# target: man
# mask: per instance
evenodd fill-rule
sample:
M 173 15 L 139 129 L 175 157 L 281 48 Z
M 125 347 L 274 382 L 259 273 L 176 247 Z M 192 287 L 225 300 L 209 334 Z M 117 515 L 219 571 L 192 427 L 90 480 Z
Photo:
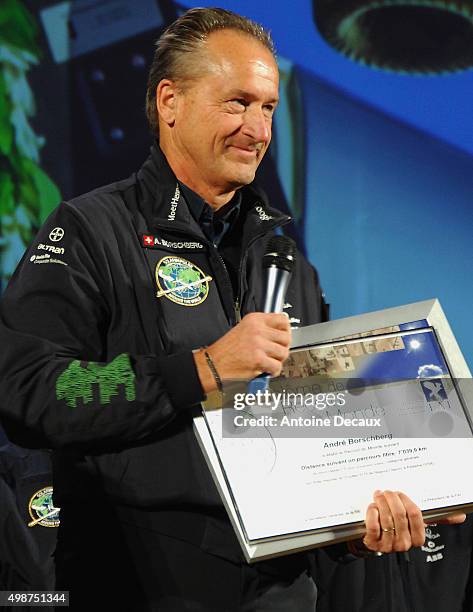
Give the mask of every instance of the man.
M 314 610 L 315 588 L 310 578 L 305 554 L 249 566 L 245 563 L 192 431 L 192 408 L 229 378 L 252 378 L 263 371 L 277 376 L 288 353 L 290 329 L 286 315 L 256 313 L 261 303 L 261 259 L 267 239 L 289 219 L 268 205 L 265 198 L 251 183 L 270 142 L 272 117 L 278 101 L 278 71 L 270 38 L 259 25 L 221 9 L 194 9 L 184 14 L 160 38 L 151 69 L 147 94 L 147 115 L 159 142 L 137 175 L 62 204 L 44 226 L 19 267 L 5 295 L 1 311 L 2 373 L 3 417 L 10 436 L 20 442 L 55 448 L 55 506 L 62 506 L 57 557 L 57 587 L 71 590 L 72 607 L 113 606 L 120 610 L 198 611 Z M 424 526 L 419 509 L 403 494 L 379 491 L 367 513 L 366 545 L 373 550 L 401 550 L 424 543 Z M 323 303 L 316 273 L 301 255 L 288 291 L 288 299 L 304 325 L 323 319 Z

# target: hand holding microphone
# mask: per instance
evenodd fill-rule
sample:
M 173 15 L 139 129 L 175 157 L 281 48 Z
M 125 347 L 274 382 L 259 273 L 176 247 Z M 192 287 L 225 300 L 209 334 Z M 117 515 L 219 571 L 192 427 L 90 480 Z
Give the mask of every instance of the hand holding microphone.
M 268 313 L 277 313 L 282 312 L 286 293 L 295 263 L 296 247 L 293 240 L 285 236 L 275 236 L 268 241 L 262 263 L 263 267 L 263 275 L 265 286 L 263 312 Z
M 278 313 L 283 311 L 284 302 L 287 289 L 294 266 L 296 249 L 294 241 L 285 236 L 275 236 L 269 240 L 266 249 L 263 259 L 263 265 L 265 285 L 263 312 L 268 313 Z M 248 385 L 248 393 L 255 393 L 258 391 L 264 391 L 268 388 L 269 378 L 272 373 L 264 369 L 264 374 L 251 380 Z
M 250 313 L 243 317 L 242 321 L 214 343 L 206 349 L 217 369 L 219 376 L 223 381 L 231 379 L 253 379 L 262 373 L 268 376 L 279 376 L 283 362 L 287 359 L 291 340 L 291 331 L 288 317 L 281 313 L 284 303 L 285 295 L 295 260 L 295 245 L 291 239 L 277 235 L 269 240 L 263 257 L 264 285 L 263 312 Z M 216 389 L 216 381 L 206 362 L 205 356 L 201 351 L 193 355 L 204 392 L 208 393 Z M 256 390 L 263 388 L 260 381 Z

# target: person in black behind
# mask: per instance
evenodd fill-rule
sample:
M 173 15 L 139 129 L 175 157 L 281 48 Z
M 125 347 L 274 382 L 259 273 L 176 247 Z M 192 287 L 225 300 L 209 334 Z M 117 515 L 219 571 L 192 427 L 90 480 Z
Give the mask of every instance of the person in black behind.
M 22 449 L 9 442 L 0 426 L 0 590 L 50 590 L 54 588 L 55 580 L 52 554 L 55 548 L 58 517 L 39 521 L 29 529 L 28 524 L 47 512 L 40 503 L 46 498 L 41 495 L 41 491 L 52 492 L 52 477 L 49 453 L 44 451 Z M 39 514 L 33 506 L 39 509 Z
M 464 524 L 455 527 L 446 525 L 430 525 L 426 527 L 426 540 L 423 546 L 406 552 L 360 559 L 348 564 L 345 559 L 336 560 L 327 554 L 327 549 L 315 550 L 313 573 L 316 578 L 318 593 L 316 612 L 473 612 L 473 519 L 468 517 Z
M 289 218 L 269 206 L 265 196 L 253 184 L 255 172 L 270 143 L 272 118 L 278 101 L 278 71 L 272 42 L 261 26 L 223 9 L 191 9 L 170 26 L 158 42 L 148 81 L 147 114 L 153 132 L 159 139 L 139 172 L 129 178 L 59 205 L 23 258 L 5 294 L 1 308 L 0 343 L 6 348 L 0 358 L 2 414 L 10 436 L 21 443 L 54 448 L 55 504 L 62 508 L 57 552 L 57 587 L 71 591 L 71 607 L 147 611 L 270 611 L 307 612 L 315 609 L 316 589 L 308 573 L 307 555 L 301 554 L 250 566 L 246 564 L 192 431 L 192 416 L 195 406 L 227 379 L 250 379 L 263 372 L 278 376 L 289 349 L 290 331 L 288 316 L 259 313 L 262 295 L 262 259 L 265 243 Z M 367 511 L 365 545 L 372 550 L 404 550 L 424 542 L 424 527 L 420 510 L 405 494 L 379 491 Z M 315 269 L 299 254 L 286 299 L 304 326 L 324 320 L 324 305 Z

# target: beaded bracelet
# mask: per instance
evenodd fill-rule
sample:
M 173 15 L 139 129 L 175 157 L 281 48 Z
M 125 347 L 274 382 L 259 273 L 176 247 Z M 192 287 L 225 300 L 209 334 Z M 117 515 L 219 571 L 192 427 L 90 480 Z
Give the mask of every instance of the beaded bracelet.
M 213 361 L 211 357 L 205 348 L 203 349 L 202 349 L 206 358 L 206 361 L 209 368 L 215 380 L 217 387 L 217 388 L 220 393 L 223 393 L 223 387 L 222 380 Z

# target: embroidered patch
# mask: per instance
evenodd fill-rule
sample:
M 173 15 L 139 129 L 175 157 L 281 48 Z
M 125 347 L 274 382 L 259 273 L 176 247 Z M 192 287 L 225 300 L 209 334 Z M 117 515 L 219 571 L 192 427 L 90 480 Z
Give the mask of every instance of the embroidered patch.
M 53 486 L 47 486 L 34 493 L 29 502 L 28 507 L 29 514 L 32 520 L 28 524 L 29 528 L 38 525 L 45 527 L 58 527 L 60 522 L 59 519 L 59 514 L 60 508 L 56 508 L 53 503 Z
M 109 404 L 113 396 L 118 395 L 120 385 L 124 386 L 126 399 L 133 402 L 136 398 L 135 385 L 135 374 L 131 366 L 129 355 L 124 353 L 116 357 L 113 361 L 106 365 L 102 365 L 94 362 L 82 362 L 78 360 L 72 361 L 64 372 L 58 378 L 56 382 L 56 396 L 58 400 L 65 399 L 67 405 L 71 407 L 77 407 L 77 399 L 81 398 L 85 404 L 93 402 L 93 385 L 97 383 L 99 390 L 100 405 Z
M 157 298 L 164 297 L 180 305 L 189 306 L 196 306 L 204 302 L 208 295 L 209 291 L 209 283 L 213 278 L 207 275 L 197 266 L 191 262 L 182 258 L 174 256 L 165 256 L 157 263 L 155 275 L 158 290 L 157 293 Z

